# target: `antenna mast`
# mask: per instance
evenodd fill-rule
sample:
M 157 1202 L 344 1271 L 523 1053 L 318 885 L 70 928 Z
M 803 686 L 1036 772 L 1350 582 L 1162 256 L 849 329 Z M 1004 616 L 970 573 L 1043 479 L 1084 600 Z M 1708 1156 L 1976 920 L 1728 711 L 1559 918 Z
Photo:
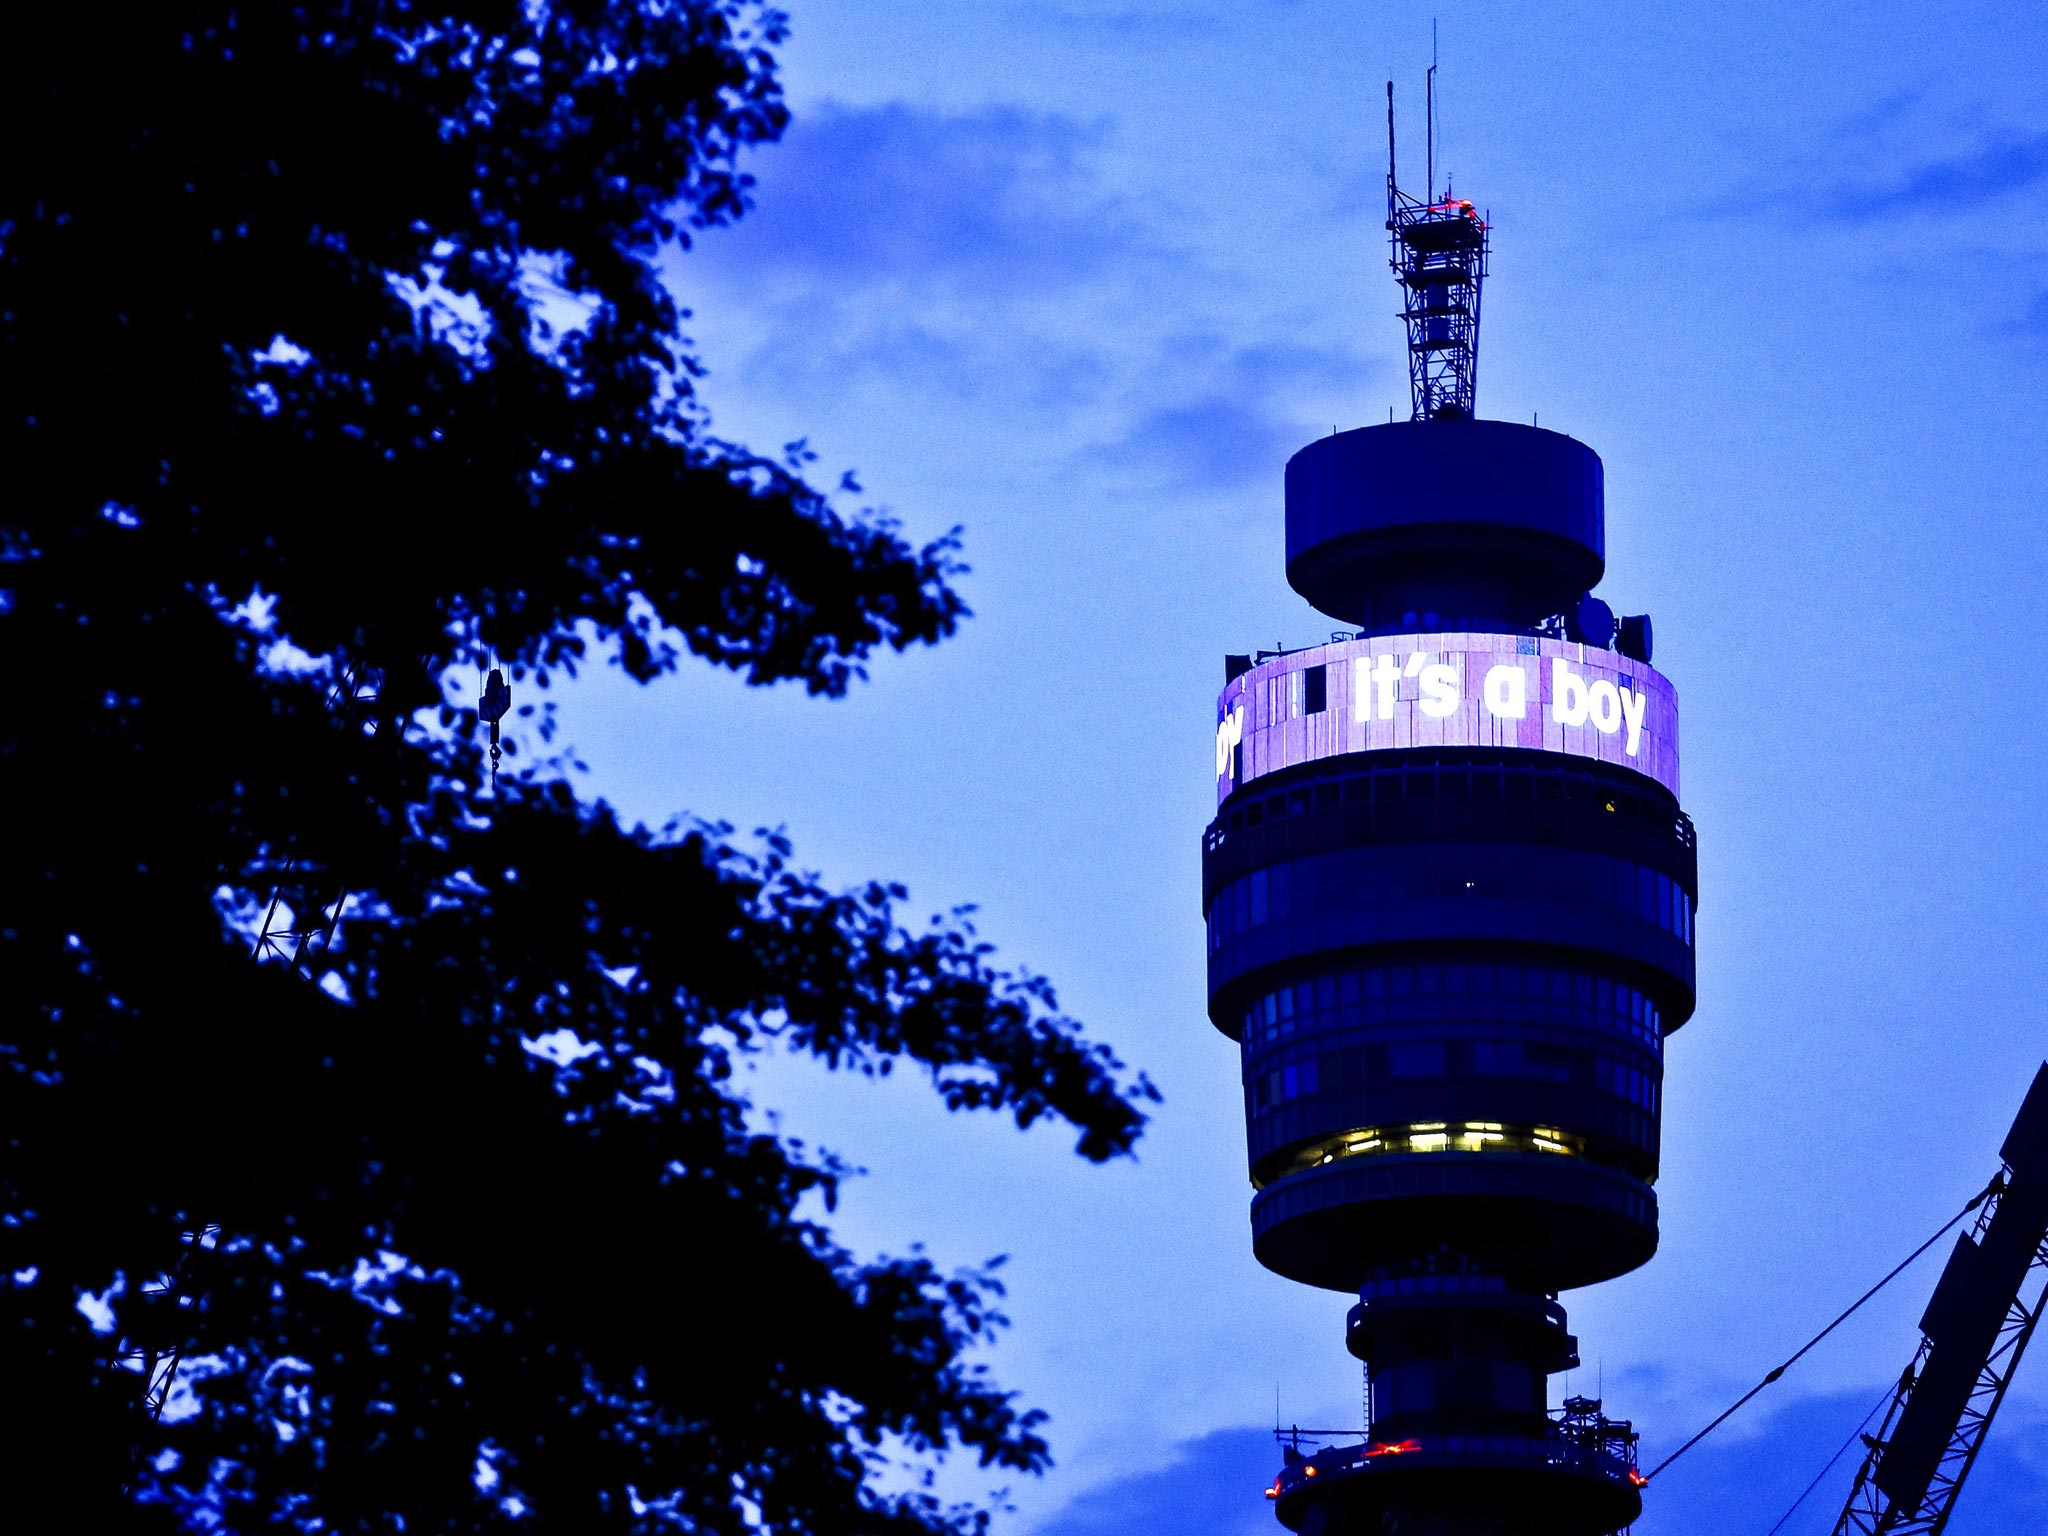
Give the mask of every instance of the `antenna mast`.
M 1426 73 L 1426 191 L 1425 202 L 1434 203 L 1434 139 L 1435 117 L 1433 86 L 1437 65 L 1433 62 Z
M 1476 356 L 1482 283 L 1488 269 L 1489 228 L 1470 202 L 1434 199 L 1434 62 L 1426 75 L 1426 197 L 1418 200 L 1398 188 L 1394 157 L 1393 84 L 1388 81 L 1389 170 L 1387 227 L 1390 237 L 1390 265 L 1404 291 L 1403 317 L 1408 335 L 1413 420 L 1470 419 L 1475 414 Z

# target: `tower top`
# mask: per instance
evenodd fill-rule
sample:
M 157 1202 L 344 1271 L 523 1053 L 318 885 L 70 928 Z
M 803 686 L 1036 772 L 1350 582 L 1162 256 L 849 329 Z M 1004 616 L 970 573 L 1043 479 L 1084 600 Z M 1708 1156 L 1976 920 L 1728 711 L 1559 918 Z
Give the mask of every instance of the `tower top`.
M 1489 226 L 1470 201 L 1455 199 L 1447 182 L 1440 200 L 1434 181 L 1434 64 L 1426 77 L 1426 195 L 1419 199 L 1400 189 L 1396 173 L 1393 82 L 1387 83 L 1389 149 L 1387 227 L 1390 239 L 1390 265 L 1403 289 L 1403 316 L 1407 332 L 1413 420 L 1470 419 L 1475 415 L 1476 364 L 1482 283 L 1488 267 Z

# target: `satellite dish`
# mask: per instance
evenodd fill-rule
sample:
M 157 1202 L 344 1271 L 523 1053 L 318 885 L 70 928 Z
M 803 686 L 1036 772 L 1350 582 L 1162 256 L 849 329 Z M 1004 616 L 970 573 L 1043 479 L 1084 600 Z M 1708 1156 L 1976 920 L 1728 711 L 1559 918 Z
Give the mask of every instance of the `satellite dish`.
M 1573 641 L 1607 649 L 1613 644 L 1616 632 L 1616 624 L 1613 611 L 1605 601 L 1589 594 L 1581 598 L 1575 608 L 1566 615 L 1566 636 Z
M 1620 620 L 1616 648 L 1623 654 L 1648 665 L 1652 662 L 1653 638 L 1651 617 L 1647 615 L 1625 616 Z

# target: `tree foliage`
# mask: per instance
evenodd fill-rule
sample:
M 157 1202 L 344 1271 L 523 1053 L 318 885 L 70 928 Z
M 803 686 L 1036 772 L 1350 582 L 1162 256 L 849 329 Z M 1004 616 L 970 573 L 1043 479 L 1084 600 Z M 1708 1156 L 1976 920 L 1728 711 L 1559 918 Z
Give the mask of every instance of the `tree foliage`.
M 789 1049 L 870 1074 L 913 1062 L 951 1106 L 1070 1121 L 1091 1160 L 1128 1151 L 1153 1092 L 1061 1012 L 1042 979 L 1002 969 L 963 917 L 912 928 L 895 885 L 834 890 L 793 863 L 787 843 L 701 822 L 635 829 L 543 765 L 491 787 L 443 681 L 489 652 L 530 685 L 603 655 L 645 682 L 695 655 L 761 682 L 842 694 L 874 653 L 942 640 L 963 617 L 954 540 L 914 546 L 885 518 L 842 510 L 791 458 L 767 459 L 714 437 L 658 257 L 748 205 L 741 155 L 785 126 L 773 59 L 783 18 L 743 0 L 343 0 L 245 5 L 169 0 L 123 12 L 39 3 L 12 13 L 0 183 L 0 507 L 0 784 L 11 819 L 0 883 L 0 1244 L 10 1521 L 25 1529 L 169 1529 L 956 1532 L 986 1519 L 881 1468 L 962 1450 L 999 1469 L 1043 1467 L 1041 1426 L 971 1356 L 1001 1321 L 994 1273 L 847 1253 L 820 1220 L 846 1170 L 829 1155 L 750 1127 L 732 1072 L 748 1052 Z M 303 968 L 251 960 L 251 937 L 277 891 L 352 893 L 339 929 Z M 186 1351 L 171 1411 L 151 1425 L 130 1350 Z

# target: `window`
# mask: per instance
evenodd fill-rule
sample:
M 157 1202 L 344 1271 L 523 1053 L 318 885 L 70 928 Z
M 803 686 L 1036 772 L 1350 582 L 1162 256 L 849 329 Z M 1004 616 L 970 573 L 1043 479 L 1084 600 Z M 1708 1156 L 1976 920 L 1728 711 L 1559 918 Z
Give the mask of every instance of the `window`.
M 1396 1042 L 1388 1047 L 1389 1072 L 1394 1077 L 1442 1076 L 1445 1069 L 1445 1042 L 1438 1040 Z
M 1425 1025 L 1442 1018 L 1460 1026 L 1445 1043 L 1440 1067 L 1415 1068 L 1425 1073 L 1474 1071 L 1487 1075 L 1518 1075 L 1559 1082 L 1592 1082 L 1593 1059 L 1585 1049 L 1601 1032 L 1632 1039 L 1661 1056 L 1661 1020 L 1655 1003 L 1635 988 L 1576 969 L 1429 961 L 1415 966 L 1345 966 L 1262 992 L 1250 1005 L 1243 1036 L 1248 1060 L 1287 1039 L 1304 1038 L 1326 1047 L 1350 1047 L 1357 1042 L 1354 1031 L 1390 1025 Z M 1519 1072 L 1508 1054 L 1496 1051 L 1482 1025 L 1491 1019 L 1514 1025 L 1513 1037 L 1523 1042 Z M 1646 1102 L 1609 1075 L 1610 1090 Z M 1384 1046 L 1377 1045 L 1376 1073 L 1388 1072 Z
M 1473 1044 L 1472 1058 L 1474 1072 L 1486 1076 L 1520 1076 L 1526 1071 L 1522 1043 L 1518 1041 L 1476 1040 Z
M 1583 1069 L 1586 1053 L 1563 1045 L 1538 1041 L 1527 1041 L 1523 1046 L 1524 1074 L 1531 1078 L 1560 1083 L 1573 1082 L 1575 1063 Z
M 1303 713 L 1308 714 L 1323 713 L 1327 707 L 1327 668 L 1323 665 L 1317 665 L 1304 670 L 1301 675 L 1303 682 Z

